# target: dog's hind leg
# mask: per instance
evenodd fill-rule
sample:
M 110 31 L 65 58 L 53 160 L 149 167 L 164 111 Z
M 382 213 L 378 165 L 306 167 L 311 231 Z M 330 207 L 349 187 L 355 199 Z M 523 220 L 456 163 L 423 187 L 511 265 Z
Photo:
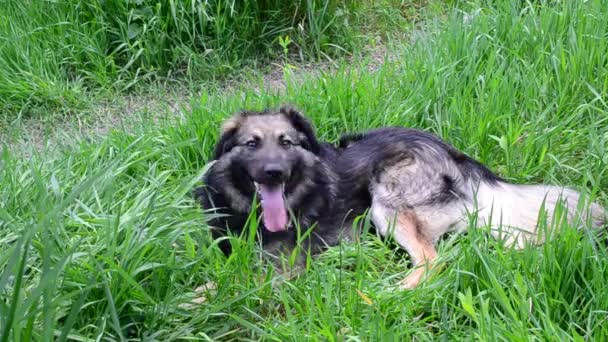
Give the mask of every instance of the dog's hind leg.
M 430 268 L 437 255 L 433 242 L 423 234 L 422 228 L 422 224 L 415 214 L 411 212 L 400 212 L 386 207 L 374 200 L 371 207 L 371 211 L 372 219 L 378 230 L 384 237 L 390 234 L 394 237 L 395 241 L 407 251 L 410 256 L 413 265 L 415 269 L 405 278 L 400 283 L 400 288 L 405 289 L 413 289 L 419 284 L 423 277 L 427 268 Z

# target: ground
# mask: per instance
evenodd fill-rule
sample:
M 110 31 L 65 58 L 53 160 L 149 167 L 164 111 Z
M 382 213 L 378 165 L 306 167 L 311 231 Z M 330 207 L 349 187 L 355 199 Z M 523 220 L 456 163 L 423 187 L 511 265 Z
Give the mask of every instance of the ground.
M 608 254 L 602 237 L 585 227 L 559 226 L 554 240 L 516 252 L 493 239 L 483 227 L 463 235 L 450 235 L 440 242 L 438 270 L 416 290 L 400 291 L 394 286 L 410 272 L 407 256 L 392 242 L 367 233 L 360 241 L 336 247 L 310 262 L 309 270 L 298 278 L 280 280 L 269 268 L 262 272 L 255 242 L 246 236 L 232 239 L 235 253 L 227 259 L 210 237 L 205 215 L 189 195 L 204 172 L 222 120 L 242 108 L 261 109 L 287 102 L 298 106 L 314 123 L 321 138 L 335 142 L 340 133 L 390 125 L 414 127 L 436 133 L 512 182 L 568 185 L 593 195 L 600 203 L 608 204 L 608 10 L 601 0 L 582 2 L 460 3 L 428 16 L 416 30 L 405 26 L 400 37 L 379 42 L 330 61 L 289 65 L 283 58 L 261 70 L 243 70 L 243 75 L 217 83 L 153 83 L 140 91 L 103 97 L 91 93 L 90 107 L 63 114 L 3 120 L 0 165 L 0 340 L 274 340 L 431 340 L 446 339 L 515 340 L 606 340 Z
M 133 125 L 137 125 L 148 119 L 155 121 L 160 117 L 178 119 L 191 111 L 190 102 L 200 97 L 202 92 L 208 92 L 208 88 L 202 90 L 183 85 L 161 86 L 156 84 L 148 91 L 94 101 L 89 108 L 77 114 L 77 120 L 73 115 L 47 118 L 28 118 L 11 124 L 7 123 L 0 141 L 8 145 L 10 149 L 30 155 L 30 148 L 36 151 L 41 151 L 49 145 L 53 145 L 66 141 L 62 137 L 68 136 L 68 143 L 73 143 L 74 137 L 103 137 L 112 129 L 129 130 Z M 249 74 L 246 78 L 228 79 L 212 86 L 220 94 L 230 95 L 240 88 L 246 87 L 258 93 L 262 91 L 284 93 L 288 82 L 296 87 L 304 78 L 317 77 L 322 73 L 336 73 L 336 63 L 352 63 L 353 56 L 345 56 L 336 61 L 322 61 L 292 64 L 278 62 L 274 63 L 264 70 L 246 70 Z M 384 45 L 378 44 L 358 53 L 358 57 L 369 59 L 368 70 L 372 74 L 383 64 L 386 58 L 391 58 Z M 285 77 L 286 71 L 289 75 L 289 82 Z

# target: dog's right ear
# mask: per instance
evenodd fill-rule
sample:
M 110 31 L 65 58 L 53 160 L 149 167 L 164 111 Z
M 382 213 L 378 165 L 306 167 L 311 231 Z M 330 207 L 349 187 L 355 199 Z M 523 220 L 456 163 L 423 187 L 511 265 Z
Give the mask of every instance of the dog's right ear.
M 215 147 L 213 159 L 216 160 L 220 158 L 224 154 L 230 151 L 236 144 L 236 135 L 237 129 L 235 128 L 230 130 L 223 133 Z
M 239 116 L 231 118 L 224 122 L 221 129 L 221 134 L 220 139 L 216 145 L 214 150 L 214 154 L 213 159 L 216 160 L 220 158 L 224 154 L 230 151 L 236 144 L 236 134 L 240 125 L 240 114 Z

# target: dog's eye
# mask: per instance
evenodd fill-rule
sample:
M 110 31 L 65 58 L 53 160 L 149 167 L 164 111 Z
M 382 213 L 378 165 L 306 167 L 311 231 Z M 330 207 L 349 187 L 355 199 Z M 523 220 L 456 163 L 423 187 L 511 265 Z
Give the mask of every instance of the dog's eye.
M 285 146 L 283 147 L 288 147 L 294 144 L 289 140 L 285 139 L 281 139 L 283 140 L 280 140 L 280 145 Z
M 246 142 L 246 146 L 251 149 L 256 148 L 258 145 L 258 141 L 256 140 L 250 140 Z

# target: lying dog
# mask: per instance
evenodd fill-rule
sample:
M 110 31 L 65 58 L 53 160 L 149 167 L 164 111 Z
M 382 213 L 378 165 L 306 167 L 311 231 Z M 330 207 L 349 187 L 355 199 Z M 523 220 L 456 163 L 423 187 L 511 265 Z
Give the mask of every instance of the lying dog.
M 276 257 L 281 253 L 290 253 L 300 242 L 304 250 L 317 253 L 326 247 L 336 245 L 341 238 L 350 237 L 350 231 L 337 225 L 340 197 L 336 163 L 339 150 L 332 145 L 318 142 L 312 126 L 297 110 L 284 106 L 276 111 L 252 112 L 246 111 L 238 113 L 224 123 L 221 130 L 221 137 L 215 148 L 214 157 L 215 162 L 204 176 L 204 185 L 196 189 L 195 195 L 206 210 L 215 210 L 221 217 L 215 216 L 209 221 L 214 238 L 224 236 L 228 230 L 238 235 L 242 231 L 255 204 L 254 197 L 259 200 L 262 220 L 259 224 L 258 234 L 265 252 Z M 231 253 L 230 242 L 223 240 L 219 247 L 227 254 Z M 297 241 L 313 225 L 313 232 L 306 238 Z M 300 267 L 304 260 L 302 253 L 299 261 Z
M 416 269 L 401 282 L 401 288 L 415 288 L 424 274 L 424 266 L 430 266 L 437 255 L 435 244 L 442 235 L 450 231 L 463 232 L 470 226 L 469 215 L 476 214 L 477 224 L 492 227 L 494 237 L 506 239 L 507 243 L 519 248 L 527 242 L 543 242 L 544 236 L 537 230 L 539 213 L 544 209 L 550 221 L 558 204 L 563 199 L 567 207 L 567 219 L 572 222 L 578 214 L 588 213 L 594 228 L 606 223 L 605 209 L 595 203 L 589 203 L 579 212 L 576 206 L 581 198 L 580 193 L 567 188 L 544 185 L 516 185 L 501 179 L 483 165 L 449 145 L 435 135 L 412 129 L 394 127 L 343 136 L 338 147 L 317 141 L 312 125 L 294 109 L 283 107 L 279 111 L 241 112 L 225 122 L 214 155 L 215 162 L 203 179 L 205 185 L 197 189 L 196 195 L 206 210 L 216 209 L 227 216 L 210 219 L 215 237 L 224 236 L 228 230 L 238 233 L 243 229 L 256 197 L 260 198 L 262 220 L 258 233 L 262 241 L 263 249 L 272 253 L 289 252 L 298 244 L 298 230 L 293 227 L 312 228 L 312 234 L 303 241 L 305 248 L 315 253 L 352 237 L 352 220 L 369 209 L 374 227 L 384 236 L 390 234 L 410 255 Z M 230 253 L 230 245 L 224 241 L 220 246 L 225 253 Z

